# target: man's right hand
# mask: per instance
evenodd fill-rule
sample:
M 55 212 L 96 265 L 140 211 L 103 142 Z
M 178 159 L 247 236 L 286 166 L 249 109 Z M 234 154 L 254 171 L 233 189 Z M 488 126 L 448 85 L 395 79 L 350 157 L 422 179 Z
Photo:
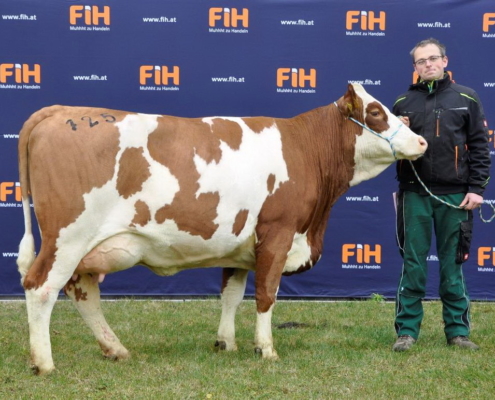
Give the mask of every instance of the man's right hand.
M 406 116 L 398 116 L 399 120 L 403 123 L 408 127 L 410 126 L 410 122 L 408 117 Z

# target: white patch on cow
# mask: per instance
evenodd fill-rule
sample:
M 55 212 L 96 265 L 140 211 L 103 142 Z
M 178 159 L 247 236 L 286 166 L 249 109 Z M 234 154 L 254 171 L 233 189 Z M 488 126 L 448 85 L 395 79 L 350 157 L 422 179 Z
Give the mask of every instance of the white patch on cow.
M 257 312 L 257 318 L 255 332 L 255 348 L 258 348 L 261 352 L 263 359 L 277 359 L 278 357 L 273 345 L 272 330 L 271 324 L 272 320 L 272 316 L 274 305 L 273 303 L 269 309 L 266 313 Z
M 225 343 L 225 350 L 230 351 L 238 349 L 235 342 L 235 318 L 237 309 L 244 296 L 247 281 L 248 271 L 236 270 L 234 274 L 228 280 L 226 285 L 221 294 L 222 306 L 222 312 L 217 337 L 217 341 Z
M 235 150 L 224 142 L 220 145 L 222 156 L 218 163 L 214 161 L 208 163 L 196 153 L 194 160 L 195 164 L 200 176 L 199 183 L 200 187 L 195 195 L 199 197 L 200 193 L 219 192 L 220 200 L 217 210 L 218 215 L 214 222 L 218 224 L 219 228 L 214 236 L 232 236 L 232 227 L 237 213 L 241 210 L 248 210 L 248 220 L 238 240 L 242 241 L 252 233 L 257 222 L 256 219 L 266 198 L 270 195 L 267 183 L 270 175 L 275 176 L 274 193 L 282 183 L 289 180 L 287 166 L 283 157 L 281 135 L 276 124 L 257 133 L 251 130 L 241 118 L 223 117 L 220 118 L 238 123 L 242 130 L 242 139 L 239 149 Z M 212 126 L 214 118 L 220 117 L 203 118 L 203 122 Z
M 377 176 L 395 161 L 392 149 L 388 141 L 375 135 L 367 130 L 363 128 L 362 134 L 356 136 L 355 157 L 354 156 L 355 165 L 353 178 L 350 182 L 350 186 L 355 186 L 361 182 Z M 392 144 L 397 156 L 401 158 L 406 158 L 422 154 L 426 149 L 419 144 L 419 137 L 415 134 L 394 115 L 380 102 L 367 93 L 361 85 L 357 84 L 352 84 L 356 93 L 363 101 L 363 111 L 372 101 L 381 104 L 388 117 L 388 121 L 389 129 L 379 134 L 384 137 L 390 137 L 396 132 L 392 140 Z
M 160 115 L 134 114 L 129 114 L 121 121 L 114 125 L 119 129 L 120 135 L 119 141 L 120 143 L 121 152 L 127 148 L 135 147 L 138 148 L 140 147 L 147 148 L 148 135 L 156 129 L 158 125 L 157 119 Z
M 19 248 L 19 254 L 17 260 L 18 269 L 21 275 L 22 280 L 23 279 L 32 265 L 34 261 L 36 256 L 35 251 L 35 242 L 34 237 L 32 233 L 32 225 L 30 216 L 31 210 L 29 205 L 30 201 L 27 197 L 22 199 L 23 205 L 23 210 L 25 226 L 25 232 L 21 241 Z
M 291 249 L 289 250 L 286 263 L 283 271 L 284 273 L 297 271 L 300 267 L 305 265 L 310 261 L 311 253 L 311 249 L 307 241 L 307 234 L 305 233 L 303 234 L 295 232 L 294 238 Z
M 165 205 L 171 203 L 175 195 L 180 189 L 178 180 L 167 167 L 152 159 L 147 148 L 148 137 L 158 126 L 157 115 L 133 115 L 127 116 L 117 124 L 120 134 L 120 146 L 113 178 L 101 187 L 93 189 L 84 195 L 85 209 L 76 221 L 61 230 L 57 243 L 56 264 L 63 263 L 65 267 L 55 264 L 52 270 L 72 274 L 80 259 L 98 245 L 102 255 L 108 254 L 109 262 L 113 261 L 110 256 L 119 251 L 117 244 L 128 239 L 127 235 L 133 235 L 137 247 L 141 249 L 141 261 L 147 265 L 151 265 L 154 272 L 161 275 L 169 275 L 191 267 L 221 266 L 254 269 L 255 228 L 261 207 L 269 195 L 267 182 L 270 175 L 275 175 L 275 189 L 289 179 L 286 164 L 283 158 L 281 136 L 276 124 L 256 134 L 240 118 L 227 118 L 238 123 L 242 129 L 242 142 L 238 150 L 234 150 L 225 143 L 221 143 L 222 157 L 219 162 L 208 163 L 196 154 L 194 160 L 200 175 L 198 194 L 218 191 L 220 199 L 215 222 L 219 227 L 213 236 L 207 240 L 179 229 L 174 220 L 167 220 L 158 224 L 154 219 L 156 212 Z M 142 190 L 126 198 L 120 196 L 116 188 L 119 161 L 126 148 L 143 148 L 143 157 L 148 161 L 151 175 L 142 185 Z M 150 207 L 152 220 L 144 226 L 130 227 L 136 211 L 135 204 L 139 199 Z M 239 210 L 248 210 L 247 221 L 240 235 L 236 236 L 231 230 Z M 127 260 L 132 260 L 139 256 L 134 253 Z M 123 269 L 124 265 L 116 264 L 116 268 Z

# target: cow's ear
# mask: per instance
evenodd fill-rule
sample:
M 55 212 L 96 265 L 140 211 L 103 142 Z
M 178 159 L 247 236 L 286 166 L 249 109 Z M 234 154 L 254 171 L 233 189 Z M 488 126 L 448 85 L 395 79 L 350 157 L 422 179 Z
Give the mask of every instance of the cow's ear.
M 339 101 L 338 104 L 341 113 L 347 117 L 351 117 L 355 111 L 357 106 L 357 97 L 353 85 L 349 83 L 347 92 L 344 95 Z

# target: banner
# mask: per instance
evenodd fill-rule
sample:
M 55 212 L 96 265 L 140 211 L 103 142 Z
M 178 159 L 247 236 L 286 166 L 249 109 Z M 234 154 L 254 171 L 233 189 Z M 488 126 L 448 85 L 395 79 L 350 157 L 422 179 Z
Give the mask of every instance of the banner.
M 371 94 L 390 108 L 395 100 L 413 81 L 413 69 L 409 51 L 422 39 L 435 37 L 447 46 L 448 68 L 456 82 L 474 89 L 481 98 L 489 125 L 491 155 L 495 154 L 493 131 L 495 119 L 495 4 L 485 1 L 462 2 L 451 0 L 418 3 L 395 0 L 382 1 L 314 0 L 146 0 L 112 1 L 0 0 L 0 214 L 0 296 L 15 296 L 24 294 L 15 262 L 24 227 L 17 164 L 18 133 L 24 121 L 37 109 L 54 104 L 103 107 L 146 113 L 193 117 L 218 116 L 259 116 L 290 117 L 333 102 L 344 94 L 348 83 L 359 82 Z M 373 293 L 394 297 L 403 264 L 396 245 L 392 193 L 396 190 L 395 167 L 391 166 L 377 178 L 354 187 L 341 197 L 331 212 L 322 259 L 311 271 L 283 278 L 278 296 L 339 298 L 368 297 Z M 103 295 L 153 295 L 174 296 L 219 295 L 222 272 L 218 268 L 186 271 L 171 277 L 158 277 L 142 266 L 107 276 L 101 287 Z M 475 215 L 474 236 L 470 258 L 463 266 L 471 298 L 495 300 L 495 222 L 486 225 Z M 428 256 L 429 274 L 427 298 L 438 298 L 438 258 L 434 243 Z M 492 181 L 485 194 L 485 202 L 495 204 L 495 185 Z M 250 273 L 247 294 L 253 294 L 253 277 Z M 492 210 L 485 204 L 483 210 L 488 218 Z

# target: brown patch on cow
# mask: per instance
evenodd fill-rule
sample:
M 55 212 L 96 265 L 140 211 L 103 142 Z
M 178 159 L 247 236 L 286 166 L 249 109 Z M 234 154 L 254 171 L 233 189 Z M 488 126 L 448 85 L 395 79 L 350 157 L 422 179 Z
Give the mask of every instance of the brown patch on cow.
M 208 163 L 214 162 L 219 163 L 222 155 L 222 152 L 220 147 L 221 143 L 219 138 L 214 134 L 210 125 L 201 121 L 198 126 L 192 126 L 192 134 L 197 137 L 192 138 L 192 142 L 203 139 L 205 142 L 200 145 L 194 147 L 194 152 L 200 157 Z M 181 148 L 180 151 L 184 151 Z
M 214 118 L 211 128 L 213 132 L 221 141 L 225 142 L 228 146 L 234 150 L 239 150 L 242 140 L 242 129 L 240 125 L 236 122 L 224 119 Z
M 136 212 L 130 226 L 135 226 L 137 225 L 144 226 L 149 222 L 151 221 L 151 214 L 150 210 L 148 206 L 145 202 L 139 200 L 134 204 Z
M 68 295 L 68 292 L 74 289 L 75 289 L 76 282 L 77 283 L 81 281 L 81 275 L 78 274 L 76 280 L 70 279 L 69 280 L 63 288 L 65 295 Z
M 267 180 L 267 188 L 269 193 L 272 194 L 274 189 L 276 178 L 274 174 L 270 174 Z
M 243 229 L 246 223 L 249 212 L 248 210 L 245 209 L 241 210 L 237 213 L 233 226 L 232 231 L 233 235 L 239 236 Z
M 212 193 L 202 193 L 194 201 L 194 205 L 190 206 L 186 206 L 184 202 L 188 198 L 187 193 L 183 196 L 181 190 L 176 196 L 171 205 L 167 205 L 159 209 L 155 215 L 155 219 L 158 223 L 162 223 L 168 219 L 172 220 L 176 223 L 179 230 L 187 232 L 195 236 L 200 236 L 205 240 L 210 239 L 218 228 L 218 224 L 213 222 L 217 215 L 217 207 L 219 203 L 219 196 L 218 192 Z
M 83 195 L 96 188 L 100 188 L 111 179 L 114 173 L 119 145 L 119 132 L 115 124 L 123 119 L 128 113 L 120 111 L 92 108 L 54 106 L 37 111 L 24 125 L 31 128 L 21 132 L 23 142 L 29 141 L 29 183 L 25 182 L 30 188 L 34 200 L 36 215 L 43 237 L 42 247 L 40 253 L 26 275 L 23 285 L 26 290 L 39 288 L 45 281 L 54 261 L 54 255 L 57 249 L 55 244 L 61 229 L 75 221 L 85 208 Z
M 199 236 L 206 240 L 212 237 L 218 227 L 214 221 L 217 216 L 217 208 L 220 198 L 219 193 L 201 193 L 198 197 L 196 194 L 200 188 L 198 181 L 200 177 L 193 160 L 196 153 L 206 160 L 211 159 L 208 155 L 215 154 L 220 142 L 217 136 L 212 134 L 209 125 L 197 119 L 191 120 L 169 117 L 163 117 L 159 123 L 159 128 L 149 135 L 148 146 L 151 157 L 168 168 L 172 174 L 178 179 L 180 189 L 176 194 L 171 204 L 165 205 L 158 210 L 154 216 L 155 220 L 159 223 L 163 223 L 167 220 L 173 220 L 180 230 L 187 232 L 195 236 Z
M 222 294 L 227 285 L 230 278 L 235 275 L 236 269 L 234 268 L 222 268 L 222 277 L 221 292 Z
M 275 123 L 275 121 L 273 118 L 259 117 L 253 117 L 251 118 L 243 118 L 243 120 L 246 124 L 252 131 L 256 133 L 260 133 L 265 129 L 272 127 Z
M 385 111 L 380 103 L 376 102 L 372 102 L 367 105 L 366 109 L 365 124 L 371 129 L 378 133 L 384 132 L 389 129 L 388 117 Z
M 127 148 L 121 155 L 119 163 L 119 169 L 117 178 L 116 187 L 120 195 L 126 199 L 132 195 L 142 190 L 142 185 L 151 175 L 148 162 L 143 155 L 143 147 L 137 148 L 131 147 L 133 148 Z
M 82 292 L 84 291 L 80 288 L 75 287 L 75 297 L 76 301 L 86 301 L 87 299 L 87 292 Z
M 273 224 L 258 226 L 256 232 L 258 240 L 255 250 L 256 254 L 255 287 L 255 294 L 257 310 L 258 313 L 266 313 L 275 302 L 277 292 L 285 263 L 287 259 L 287 254 L 291 247 L 293 234 L 290 226 L 285 226 L 274 223 Z
M 77 275 L 77 276 L 76 280 L 70 279 L 64 287 L 64 293 L 68 296 L 70 296 L 69 292 L 73 291 L 74 293 L 74 298 L 77 302 L 82 301 L 87 301 L 87 292 L 82 291 L 82 288 L 78 288 L 76 285 L 80 282 L 82 277 L 81 275 Z

